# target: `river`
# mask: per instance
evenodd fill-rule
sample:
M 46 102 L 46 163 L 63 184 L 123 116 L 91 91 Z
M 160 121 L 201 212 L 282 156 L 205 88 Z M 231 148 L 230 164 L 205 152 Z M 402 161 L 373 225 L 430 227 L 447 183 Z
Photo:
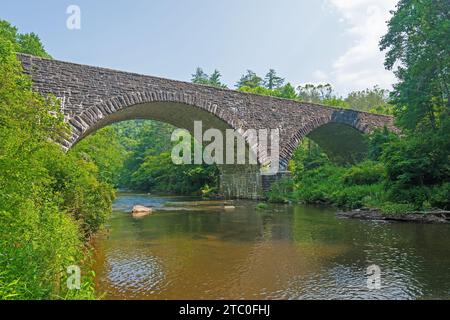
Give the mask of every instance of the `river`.
M 129 194 L 119 194 L 107 226 L 108 231 L 95 240 L 95 281 L 97 292 L 110 299 L 450 299 L 450 226 L 349 220 L 336 217 L 334 209 L 299 205 L 270 205 L 267 210 L 257 210 L 255 201 L 234 201 L 235 210 L 226 211 L 216 202 L 203 202 L 196 199 Z M 134 204 L 156 207 L 152 215 L 139 219 L 131 218 L 130 211 Z M 377 265 L 380 271 L 379 283 L 368 273 L 367 267 Z

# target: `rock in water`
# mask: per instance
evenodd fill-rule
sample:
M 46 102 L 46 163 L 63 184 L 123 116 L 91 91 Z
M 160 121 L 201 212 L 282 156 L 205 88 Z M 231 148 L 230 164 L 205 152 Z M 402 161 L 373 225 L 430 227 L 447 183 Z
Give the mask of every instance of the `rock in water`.
M 132 214 L 133 217 L 138 218 L 146 216 L 152 213 L 152 208 L 144 207 L 146 206 L 137 205 L 133 207 Z

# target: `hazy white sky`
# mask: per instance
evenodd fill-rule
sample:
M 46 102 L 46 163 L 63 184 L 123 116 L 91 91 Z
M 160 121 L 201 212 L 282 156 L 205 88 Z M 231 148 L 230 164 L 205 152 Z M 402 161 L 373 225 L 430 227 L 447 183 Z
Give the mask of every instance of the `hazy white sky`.
M 8 20 L 24 32 L 38 33 L 50 54 L 57 59 L 106 67 L 188 81 L 196 67 L 200 65 L 207 73 L 219 68 L 223 76 L 223 81 L 233 88 L 235 83 L 246 69 L 251 69 L 263 76 L 269 68 L 273 68 L 294 85 L 310 82 L 330 82 L 340 94 L 377 85 L 388 89 L 395 80 L 391 72 L 385 71 L 383 66 L 384 54 L 378 51 L 379 38 L 386 32 L 386 22 L 390 16 L 389 11 L 395 8 L 396 0 L 208 0 L 43 0 L 37 1 L 13 0 L 0 3 L 0 18 Z M 81 8 L 81 30 L 70 30 L 66 29 L 67 7 L 74 4 Z

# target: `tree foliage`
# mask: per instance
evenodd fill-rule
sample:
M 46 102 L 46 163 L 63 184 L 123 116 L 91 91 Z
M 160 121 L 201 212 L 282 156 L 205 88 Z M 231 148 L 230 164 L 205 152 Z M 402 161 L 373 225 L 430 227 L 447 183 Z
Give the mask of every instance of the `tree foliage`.
M 39 38 L 32 36 L 20 36 L 15 28 L 1 20 L 0 35 L 0 188 L 0 280 L 0 299 L 44 299 L 67 298 L 93 298 L 92 282 L 84 276 L 82 290 L 70 293 L 65 284 L 67 266 L 87 261 L 83 240 L 97 230 L 104 221 L 111 208 L 113 191 L 110 186 L 99 181 L 98 169 L 95 163 L 80 159 L 73 155 L 65 154 L 56 142 L 63 135 L 69 134 L 59 110 L 59 101 L 50 97 L 45 98 L 32 91 L 31 81 L 22 73 L 21 65 L 14 54 L 27 46 L 34 49 L 26 53 L 40 54 L 35 49 L 43 48 L 35 45 Z
M 382 156 L 388 175 L 387 183 L 393 200 L 401 202 L 411 202 L 417 207 L 436 204 L 447 207 L 450 201 L 435 201 L 435 194 L 447 194 L 444 190 L 448 189 L 450 160 L 450 113 L 449 94 L 450 72 L 450 51 L 448 39 L 450 32 L 450 2 L 443 0 L 401 0 L 389 23 L 389 30 L 380 43 L 381 49 L 387 51 L 385 64 L 388 69 L 395 71 L 398 81 L 394 88 L 392 95 L 397 122 L 404 130 L 405 136 L 387 145 Z
M 95 134 L 89 136 L 77 144 L 70 152 L 75 153 L 76 157 L 85 161 L 95 163 L 98 168 L 98 175 L 100 181 L 116 187 L 119 186 L 121 176 L 120 173 L 127 155 L 125 148 L 119 141 L 119 137 L 116 131 L 113 127 L 106 127 Z
M 430 128 L 435 129 L 439 127 L 441 121 L 450 116 L 450 103 L 449 99 L 450 89 L 450 48 L 449 44 L 450 24 L 450 2 L 446 0 L 402 0 L 397 4 L 397 8 L 389 22 L 389 31 L 382 39 L 380 45 L 381 49 L 387 51 L 385 64 L 387 69 L 394 70 L 399 81 L 394 87 L 392 98 L 395 105 L 395 112 L 399 125 L 408 130 L 426 131 Z
M 356 110 L 375 113 L 382 114 L 392 114 L 393 110 L 393 106 L 390 104 L 389 93 L 386 89 L 382 89 L 376 86 L 372 89 L 367 89 L 359 91 L 355 91 L 350 93 L 345 100 L 345 101 L 349 108 Z
M 51 58 L 51 56 L 45 51 L 44 47 L 39 38 L 36 34 L 32 33 L 24 34 L 19 33 L 17 28 L 13 26 L 8 22 L 4 20 L 0 20 L 0 38 L 9 41 L 13 46 L 12 51 L 18 52 L 32 55 L 47 58 Z
M 313 103 L 322 103 L 327 100 L 333 98 L 333 87 L 329 84 L 321 84 L 317 85 L 311 84 L 304 84 L 306 85 L 301 85 L 297 88 L 299 93 L 299 98 L 301 101 Z
M 202 68 L 197 68 L 195 72 L 192 76 L 191 80 L 193 83 L 207 85 L 220 88 L 227 88 L 227 86 L 221 82 L 221 74 L 217 69 L 210 75 L 206 74 L 203 70 Z
M 244 87 L 254 88 L 261 87 L 263 83 L 263 79 L 260 77 L 254 72 L 250 70 L 248 70 L 245 74 L 241 76 L 240 80 L 235 84 L 238 89 Z
M 277 89 L 283 86 L 285 79 L 278 76 L 275 70 L 274 69 L 270 69 L 268 73 L 266 75 L 264 79 L 264 85 L 267 89 L 272 90 Z

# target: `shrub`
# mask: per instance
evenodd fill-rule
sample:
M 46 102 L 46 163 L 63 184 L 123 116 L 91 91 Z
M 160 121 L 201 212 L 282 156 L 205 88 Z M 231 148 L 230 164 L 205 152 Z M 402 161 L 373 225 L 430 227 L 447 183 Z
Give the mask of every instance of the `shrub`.
M 265 203 L 258 203 L 256 207 L 257 210 L 266 210 L 268 209 L 268 205 Z
M 383 184 L 374 184 L 372 185 L 359 185 L 349 186 L 338 189 L 332 193 L 331 197 L 332 203 L 339 207 L 351 209 L 357 209 L 369 204 L 370 203 L 378 203 L 382 197 L 383 193 Z
M 387 192 L 388 198 L 391 202 L 400 203 L 408 203 L 414 206 L 415 210 L 422 210 L 430 198 L 431 193 L 430 188 L 422 186 L 413 186 L 406 188 L 401 184 L 397 183 L 389 185 L 389 188 Z
M 371 161 L 367 161 L 350 168 L 347 171 L 343 176 L 343 180 L 344 184 L 348 186 L 355 185 L 368 185 L 375 184 L 379 183 L 384 180 L 385 176 L 385 170 L 382 164 Z
M 446 210 L 450 210 L 450 183 L 445 183 L 440 186 L 437 186 L 432 189 L 431 194 L 430 204 L 434 207 L 439 208 Z
M 290 201 L 291 195 L 294 189 L 294 183 L 292 179 L 290 178 L 284 178 L 272 184 L 271 189 L 267 194 L 268 201 L 274 203 L 284 203 Z
M 450 151 L 450 125 L 434 132 L 425 132 L 419 135 L 411 135 L 392 143 L 385 148 L 382 159 L 385 164 L 387 175 L 387 185 L 391 201 L 402 203 L 413 203 L 417 209 L 423 207 L 424 203 L 430 200 L 434 188 L 438 187 L 436 197 L 440 197 L 439 185 L 446 181 L 450 181 L 450 164 L 448 156 Z M 435 201 L 439 205 L 442 201 Z
M 415 206 L 411 204 L 397 203 L 387 202 L 382 204 L 380 210 L 381 208 L 382 213 L 387 214 L 402 214 L 409 213 L 415 211 Z

